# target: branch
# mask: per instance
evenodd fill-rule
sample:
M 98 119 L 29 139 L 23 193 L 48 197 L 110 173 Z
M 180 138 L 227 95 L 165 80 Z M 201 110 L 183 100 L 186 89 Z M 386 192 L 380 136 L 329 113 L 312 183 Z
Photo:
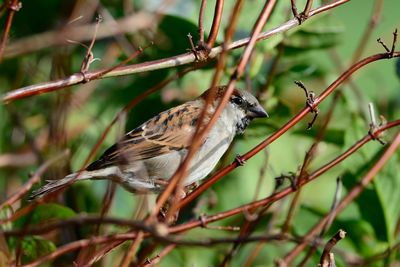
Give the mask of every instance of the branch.
M 400 132 L 398 132 L 393 141 L 376 163 L 361 180 L 348 194 L 339 204 L 335 210 L 331 213 L 327 215 L 322 219 L 307 233 L 306 237 L 315 236 L 324 226 L 331 216 L 335 217 L 338 214 L 353 201 L 357 198 L 366 187 L 372 181 L 375 176 L 383 167 L 391 157 L 396 150 L 400 144 Z M 303 242 L 297 246 L 284 258 L 283 262 L 289 264 L 296 258 L 298 254 L 302 252 L 307 244 Z
M 202 217 L 202 220 L 198 220 L 168 228 L 168 234 L 174 234 L 186 231 L 208 223 L 216 221 L 241 213 L 245 210 L 251 210 L 257 207 L 268 205 L 284 197 L 293 192 L 293 188 L 289 187 L 264 199 L 230 210 L 219 213 L 212 216 Z M 93 245 L 112 242 L 113 241 L 122 241 L 131 240 L 137 237 L 137 235 L 134 231 L 133 233 L 119 234 L 108 236 L 93 237 L 89 240 L 79 240 L 68 244 L 60 248 L 48 255 L 26 266 L 32 267 L 37 266 L 44 262 L 55 258 L 61 255 L 88 245 Z M 332 161 L 326 164 L 306 178 L 302 180 L 302 183 L 298 186 L 302 186 L 310 182 L 349 156 L 373 138 L 368 134 L 341 155 Z M 364 187 L 368 184 L 364 181 L 366 179 L 372 180 L 374 174 L 378 171 L 383 164 L 382 159 L 387 159 L 394 152 L 393 145 L 394 141 L 375 166 L 371 172 L 366 175 L 366 177 L 358 186 Z M 377 129 L 374 134 L 378 135 L 382 132 L 390 128 L 400 125 L 400 120 L 389 122 Z M 154 229 L 142 223 L 136 225 L 146 232 L 155 232 L 150 229 Z M 344 208 L 343 203 L 348 204 L 349 197 L 346 197 L 338 206 L 336 212 L 340 212 Z M 317 227 L 317 233 L 326 222 L 326 217 L 319 223 L 322 225 Z M 400 133 L 395 141 L 400 144 Z M 354 195 L 355 188 L 349 194 Z M 106 221 L 106 218 L 102 218 L 103 222 Z M 306 241 L 300 245 L 303 245 L 309 241 Z M 25 231 L 29 232 L 29 227 Z M 155 231 L 156 236 L 159 234 Z M 379 169 L 375 169 L 377 165 Z
M 169 184 L 160 196 L 156 204 L 153 214 L 154 216 L 154 211 L 158 212 L 167 199 L 171 194 L 176 185 L 180 185 L 183 177 L 188 169 L 191 158 L 194 156 L 202 142 L 211 128 L 216 122 L 223 110 L 226 104 L 227 104 L 232 93 L 237 80 L 242 74 L 249 60 L 257 40 L 257 37 L 261 31 L 271 14 L 276 2 L 276 0 L 266 2 L 262 10 L 252 31 L 250 39 L 228 84 L 226 90 L 213 114 L 207 123 L 201 131 L 197 130 L 192 140 L 193 140 L 187 155 L 185 159 L 171 179 L 169 180 Z M 169 217 L 178 210 L 179 210 L 178 201 L 174 202 L 168 212 Z M 203 113 L 207 112 L 208 110 L 207 106 L 206 106 Z M 201 121 L 198 125 L 202 125 Z M 177 192 L 179 191 L 179 186 Z
M 222 18 L 222 14 L 224 2 L 224 0 L 216 0 L 214 15 L 212 26 L 210 32 L 210 34 L 207 41 L 207 45 L 210 47 L 213 47 L 217 38 L 221 20 Z
M 377 54 L 363 59 L 349 68 L 315 99 L 314 103 L 314 107 L 316 107 L 326 98 L 342 83 L 356 71 L 362 67 L 372 62 L 393 57 L 400 57 L 400 52 L 394 52 L 394 54 L 388 53 Z M 251 150 L 242 156 L 243 160 L 247 160 L 251 158 L 267 146 L 273 142 L 304 118 L 308 113 L 312 111 L 312 107 L 307 107 L 302 110 L 294 117 L 269 137 Z M 203 183 L 190 194 L 180 202 L 178 207 L 179 209 L 185 206 L 195 199 L 212 185 L 218 181 L 227 174 L 240 165 L 235 161 L 219 171 L 209 179 Z
M 13 1 L 8 0 L 4 0 L 3 7 L 9 9 L 8 12 L 6 20 L 5 26 L 2 37 L 1 36 L 0 47 L 0 62 L 1 62 L 3 58 L 3 54 L 5 49 L 8 38 L 12 23 L 15 12 L 20 10 L 22 6 L 22 4 L 16 0 L 11 0 Z M 10 1 L 9 3 L 6 1 Z
M 170 233 L 182 232 L 200 226 L 205 223 L 209 223 L 217 221 L 242 213 L 246 211 L 252 210 L 258 207 L 269 205 L 285 197 L 296 190 L 289 186 L 281 191 L 273 194 L 266 198 L 229 210 L 210 216 L 204 216 L 202 222 L 198 220 L 175 226 L 170 228 Z M 298 185 L 299 187 L 304 185 L 310 182 L 329 170 L 344 160 L 355 152 L 359 149 L 364 145 L 374 139 L 368 134 L 367 134 L 339 156 L 324 165 L 304 178 Z M 379 128 L 375 133 L 376 136 L 383 132 L 390 128 L 400 126 L 400 120 L 395 120 L 384 125 Z
M 98 74 L 103 72 L 104 70 L 93 71 L 86 73 L 86 76 L 89 80 L 94 79 L 114 77 L 168 68 L 184 65 L 195 62 L 196 58 L 192 52 L 188 52 L 183 54 L 167 58 L 136 64 L 129 65 L 117 68 L 98 78 Z M 24 98 L 31 96 L 55 91 L 84 82 L 84 76 L 80 73 L 76 73 L 68 77 L 59 80 L 41 83 L 20 88 L 13 90 L 2 96 L 2 102 L 8 102 Z M 290 20 L 278 27 L 262 33 L 257 36 L 257 41 L 264 40 L 269 38 L 277 34 L 293 28 L 300 24 L 296 18 Z M 311 11 L 309 15 L 310 17 L 326 11 L 343 4 L 350 0 L 340 0 L 333 3 L 325 5 Z M 248 44 L 251 38 L 244 38 L 230 44 L 227 48 L 227 50 L 233 50 L 244 46 Z M 216 58 L 223 50 L 223 46 L 219 46 L 212 49 L 208 57 L 211 59 Z M 100 28 L 98 34 L 98 38 L 101 38 L 102 28 Z

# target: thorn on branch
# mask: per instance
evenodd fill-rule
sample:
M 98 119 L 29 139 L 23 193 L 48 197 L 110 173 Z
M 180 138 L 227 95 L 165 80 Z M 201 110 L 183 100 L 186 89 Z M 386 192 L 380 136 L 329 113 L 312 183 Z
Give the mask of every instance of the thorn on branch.
M 202 228 L 206 228 L 207 226 L 207 224 L 206 219 L 204 214 L 201 214 L 199 217 L 200 225 Z
M 319 112 L 318 108 L 314 105 L 316 99 L 315 97 L 315 93 L 312 91 L 308 91 L 304 84 L 300 81 L 295 81 L 295 84 L 299 87 L 304 90 L 306 97 L 306 106 L 310 108 L 311 112 L 314 113 L 314 116 L 311 122 L 308 123 L 307 130 L 310 130 L 315 122 Z
M 199 41 L 197 45 L 195 47 L 192 36 L 189 32 L 187 36 L 190 44 L 191 49 L 190 47 L 189 51 L 190 51 L 194 54 L 196 63 L 197 62 L 204 62 L 208 60 L 209 53 L 211 52 L 211 48 L 203 41 Z
M 243 212 L 244 218 L 247 220 L 245 221 L 252 222 L 258 219 L 258 217 L 259 217 L 257 213 L 253 212 L 255 213 L 251 213 L 246 209 L 244 209 Z
M 275 178 L 276 183 L 275 186 L 275 190 L 276 190 L 282 186 L 284 182 L 285 179 L 288 179 L 290 183 L 292 189 L 295 191 L 297 190 L 296 175 L 294 172 L 289 172 L 289 174 L 283 174 Z
M 244 166 L 246 164 L 246 160 L 240 155 L 238 153 L 235 157 L 235 163 L 236 161 L 239 166 Z
M 397 28 L 396 28 L 393 33 L 393 39 L 391 49 L 389 49 L 387 45 L 379 37 L 377 40 L 378 43 L 382 45 L 388 55 L 388 58 L 392 58 L 394 54 L 397 40 L 398 32 Z
M 371 137 L 374 140 L 378 141 L 380 144 L 385 145 L 386 143 L 385 141 L 381 139 L 381 135 L 384 133 L 378 134 L 376 134 L 376 131 L 382 126 L 386 124 L 386 118 L 381 115 L 380 117 L 381 121 L 382 122 L 378 125 L 375 118 L 375 113 L 373 103 L 369 103 L 368 108 L 371 121 L 369 125 L 369 129 L 368 133 Z

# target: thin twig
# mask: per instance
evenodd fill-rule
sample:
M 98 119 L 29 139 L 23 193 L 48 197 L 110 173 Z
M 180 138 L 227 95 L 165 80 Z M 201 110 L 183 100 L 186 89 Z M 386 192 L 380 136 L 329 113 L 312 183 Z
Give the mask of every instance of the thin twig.
M 172 251 L 176 246 L 176 244 L 171 244 L 167 246 L 164 249 L 154 257 L 145 261 L 145 263 L 140 267 L 150 267 L 160 262 L 163 257 L 164 257 Z
M 202 0 L 201 3 L 199 15 L 198 25 L 199 37 L 199 41 L 200 43 L 204 43 L 204 13 L 206 5 L 206 0 Z
M 7 16 L 3 33 L 1 37 L 0 46 L 0 62 L 1 62 L 3 58 L 3 54 L 5 49 L 12 23 L 15 13 L 16 12 L 20 10 L 22 6 L 19 0 L 12 0 L 8 2 L 10 0 L 5 0 L 3 4 L 4 8 L 8 8 L 8 12 Z
M 346 237 L 346 233 L 344 230 L 340 229 L 327 243 L 324 248 L 322 255 L 320 259 L 320 263 L 319 266 L 324 267 L 333 267 L 331 257 L 330 258 L 332 248 L 341 240 Z
M 80 72 L 84 75 L 89 70 L 90 64 L 94 62 L 95 60 L 94 56 L 92 52 L 93 47 L 95 42 L 99 26 L 102 20 L 102 18 L 99 14 L 98 17 L 96 19 L 96 26 L 94 30 L 93 36 L 90 44 L 88 48 L 87 49 L 86 54 L 83 60 L 81 65 Z M 87 82 L 86 80 L 85 78 L 85 82 Z

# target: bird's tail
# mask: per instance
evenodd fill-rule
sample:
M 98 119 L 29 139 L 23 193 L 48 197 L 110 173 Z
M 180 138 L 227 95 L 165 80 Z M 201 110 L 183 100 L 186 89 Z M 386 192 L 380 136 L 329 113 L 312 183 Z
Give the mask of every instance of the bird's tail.
M 78 172 L 70 174 L 61 179 L 57 180 L 46 180 L 47 184 L 46 184 L 42 187 L 32 192 L 31 197 L 30 195 L 29 200 L 32 200 L 41 198 L 50 193 L 52 193 L 66 186 L 75 182 L 76 181 L 81 180 L 94 179 L 99 177 L 99 175 L 98 171 L 81 171 L 83 172 Z

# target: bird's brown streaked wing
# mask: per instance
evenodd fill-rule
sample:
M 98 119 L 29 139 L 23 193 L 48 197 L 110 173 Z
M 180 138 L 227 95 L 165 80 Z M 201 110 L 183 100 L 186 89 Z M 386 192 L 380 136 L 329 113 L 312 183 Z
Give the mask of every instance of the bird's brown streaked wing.
M 200 103 L 194 102 L 189 102 L 163 112 L 149 120 L 137 128 L 126 134 L 124 138 L 109 148 L 104 153 L 99 159 L 88 166 L 86 170 L 94 170 L 116 165 L 125 165 L 134 161 L 147 159 L 174 151 L 189 147 L 191 143 L 191 139 L 196 129 L 197 120 L 202 110 Z

